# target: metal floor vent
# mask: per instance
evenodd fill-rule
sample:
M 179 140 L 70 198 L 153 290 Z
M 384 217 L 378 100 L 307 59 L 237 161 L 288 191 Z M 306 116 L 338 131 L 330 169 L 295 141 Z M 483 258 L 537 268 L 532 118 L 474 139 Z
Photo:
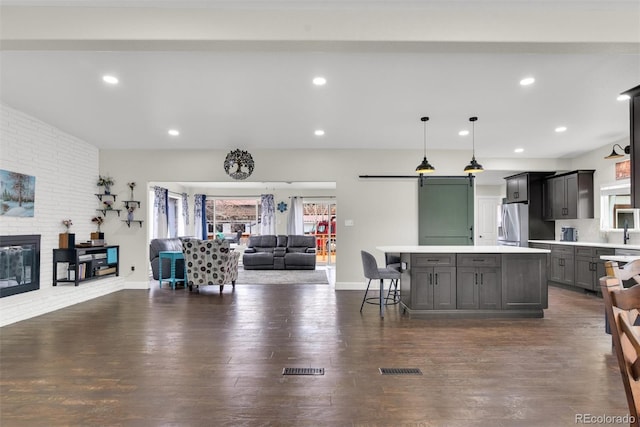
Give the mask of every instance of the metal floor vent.
M 324 375 L 324 368 L 283 368 L 283 375 Z
M 379 368 L 380 373 L 383 375 L 422 375 L 422 373 L 420 369 L 416 368 Z

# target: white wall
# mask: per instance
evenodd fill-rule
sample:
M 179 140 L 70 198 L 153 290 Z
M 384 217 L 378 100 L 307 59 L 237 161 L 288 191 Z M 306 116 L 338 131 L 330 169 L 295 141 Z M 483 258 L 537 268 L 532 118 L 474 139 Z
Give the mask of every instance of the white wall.
M 365 285 L 359 250 L 366 250 L 376 254 L 381 264 L 384 257 L 374 249 L 379 245 L 418 244 L 417 192 L 418 179 L 362 179 L 358 175 L 412 175 L 423 154 L 418 150 L 286 150 L 250 150 L 256 164 L 255 172 L 247 181 L 257 182 L 274 181 L 329 181 L 336 182 L 338 252 L 336 268 L 336 289 L 363 289 Z M 228 150 L 157 150 L 152 152 L 131 150 L 105 150 L 100 153 L 100 170 L 116 178 L 115 192 L 127 192 L 126 182 L 133 180 L 143 185 L 152 182 L 233 182 L 223 170 L 223 162 Z M 148 245 L 144 230 L 123 230 L 107 230 L 127 251 L 126 259 L 137 267 L 131 279 L 138 283 L 148 280 L 142 272 L 148 269 Z M 533 159 L 480 159 L 487 170 L 528 170 L 567 169 L 569 162 L 565 160 Z M 471 154 L 466 151 L 434 151 L 429 154 L 430 161 L 437 167 L 437 175 L 460 175 Z M 481 194 L 499 195 L 501 186 L 490 186 L 485 189 L 478 187 Z M 220 194 L 220 190 L 204 191 L 198 188 L 197 193 Z M 344 226 L 346 220 L 353 220 L 354 226 Z M 145 216 L 149 206 L 141 206 Z M 285 194 L 278 194 L 277 200 L 284 199 Z
M 73 223 L 70 232 L 76 233 L 76 241 L 89 240 L 91 231 L 96 231 L 90 219 L 96 215 L 97 199 L 94 194 L 98 191 L 95 185 L 98 174 L 98 150 L 88 143 L 65 133 L 43 122 L 4 105 L 0 104 L 0 168 L 12 171 L 35 176 L 35 204 L 34 217 L 26 218 L 0 216 L 0 235 L 40 234 L 41 238 L 40 289 L 0 299 L 0 326 L 12 323 L 100 296 L 123 288 L 123 279 L 114 277 L 84 283 L 77 287 L 67 285 L 52 286 L 52 249 L 58 247 L 58 234 L 65 231 L 62 219 L 72 219 Z

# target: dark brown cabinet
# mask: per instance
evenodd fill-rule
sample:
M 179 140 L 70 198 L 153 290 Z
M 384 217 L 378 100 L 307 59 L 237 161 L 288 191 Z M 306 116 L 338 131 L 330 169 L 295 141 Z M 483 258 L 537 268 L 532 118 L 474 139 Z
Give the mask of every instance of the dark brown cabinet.
M 594 199 L 593 178 L 594 170 L 579 170 L 550 177 L 545 180 L 543 187 L 543 216 L 545 220 L 577 219 L 594 218 Z

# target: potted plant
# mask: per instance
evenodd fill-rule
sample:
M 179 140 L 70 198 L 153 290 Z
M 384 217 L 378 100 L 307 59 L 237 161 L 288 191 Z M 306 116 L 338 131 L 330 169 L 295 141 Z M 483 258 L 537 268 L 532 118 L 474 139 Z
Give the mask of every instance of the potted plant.
M 100 231 L 101 224 L 104 222 L 104 218 L 101 216 L 96 216 L 91 219 L 91 221 L 97 225 L 97 232 L 92 232 L 91 235 L 91 239 L 94 240 L 100 240 L 104 239 L 104 235 L 105 234 Z
M 100 175 L 97 182 L 97 186 L 102 187 L 104 187 L 104 194 L 110 194 L 110 187 L 114 184 L 114 180 L 112 178 L 108 176 L 104 176 Z
M 61 221 L 65 228 L 65 232 L 59 234 L 59 247 L 62 249 L 71 249 L 75 248 L 75 234 L 69 232 L 70 228 L 73 224 L 71 219 L 65 219 Z

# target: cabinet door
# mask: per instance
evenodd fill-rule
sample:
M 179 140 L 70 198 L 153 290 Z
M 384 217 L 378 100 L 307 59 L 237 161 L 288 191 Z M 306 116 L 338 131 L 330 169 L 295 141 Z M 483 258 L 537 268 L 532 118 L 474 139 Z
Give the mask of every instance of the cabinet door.
M 479 309 L 501 309 L 501 271 L 496 268 L 479 268 L 475 271 L 479 278 L 478 290 Z
M 564 257 L 564 272 L 563 270 L 564 278 L 564 283 L 571 285 L 575 285 L 575 259 L 573 255 Z
M 551 216 L 552 219 L 561 219 L 565 218 L 566 206 L 565 183 L 564 177 L 559 177 L 551 180 L 551 191 L 552 195 Z
M 433 308 L 437 310 L 441 310 L 456 309 L 456 269 L 452 267 L 435 267 L 433 270 Z
M 594 270 L 595 264 L 593 263 L 594 259 L 590 257 L 576 256 L 575 259 L 575 279 L 574 284 L 579 287 L 590 290 L 594 290 Z
M 507 202 L 516 202 L 518 198 L 517 195 L 518 195 L 519 187 L 519 182 L 518 178 L 514 177 L 506 180 L 506 184 Z
M 549 280 L 558 282 L 562 282 L 564 278 L 564 260 L 562 254 L 556 254 L 552 252 L 549 258 L 550 262 L 549 275 Z
M 477 309 L 479 306 L 479 292 L 478 288 L 479 278 L 475 268 L 469 267 L 458 267 L 457 272 L 457 293 L 456 297 L 457 305 L 457 309 Z
M 543 181 L 543 220 L 553 220 L 553 198 L 552 179 L 548 179 Z
M 411 308 L 417 310 L 432 309 L 434 308 L 433 299 L 433 268 L 414 267 L 412 271 L 411 282 Z
M 563 218 L 570 219 L 574 219 L 578 218 L 578 174 L 572 174 L 564 177 L 565 185 L 565 208 Z
M 536 255 L 528 254 L 504 254 L 502 264 L 502 304 L 501 309 L 540 309 L 547 308 L 548 304 L 547 267 L 547 256 L 543 254 Z

